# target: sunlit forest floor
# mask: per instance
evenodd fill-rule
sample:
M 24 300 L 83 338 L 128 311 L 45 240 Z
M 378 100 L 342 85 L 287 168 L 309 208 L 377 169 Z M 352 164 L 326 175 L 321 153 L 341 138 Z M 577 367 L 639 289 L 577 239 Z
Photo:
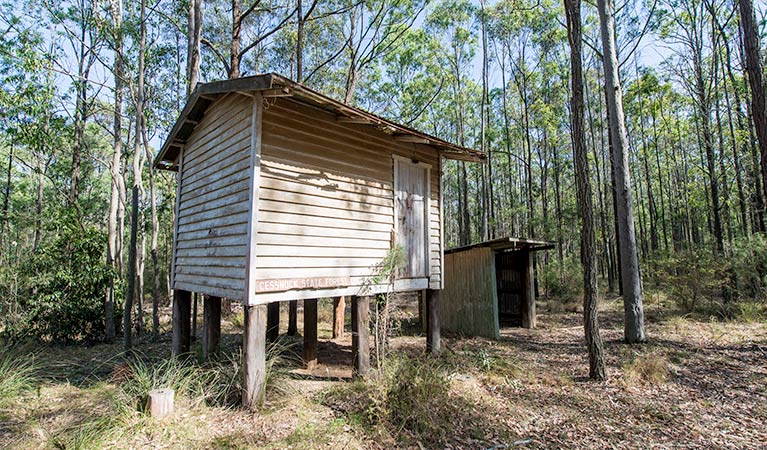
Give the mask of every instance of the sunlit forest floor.
M 271 380 L 266 403 L 259 413 L 250 413 L 234 407 L 208 406 L 187 398 L 178 398 L 175 414 L 159 421 L 137 412 L 136 405 L 118 401 L 121 381 L 114 368 L 120 366 L 120 345 L 33 348 L 37 386 L 0 406 L 0 448 L 382 448 L 665 448 L 674 447 L 725 448 L 759 448 L 767 443 L 767 324 L 764 320 L 723 322 L 705 315 L 675 314 L 660 295 L 648 295 L 646 309 L 649 344 L 631 347 L 622 343 L 622 303 L 611 297 L 602 302 L 601 321 L 609 374 L 607 382 L 587 381 L 588 367 L 578 309 L 540 301 L 537 330 L 503 329 L 501 341 L 443 337 L 444 354 L 438 359 L 423 357 L 424 340 L 417 325 L 405 326 L 393 341 L 384 376 L 364 382 L 302 376 L 285 370 Z M 320 359 L 332 343 L 343 357 L 348 341 L 328 342 L 330 305 L 321 305 Z M 137 350 L 145 355 L 167 356 L 171 338 L 167 332 L 159 343 L 140 342 Z M 224 348 L 237 357 L 237 318 L 225 324 Z

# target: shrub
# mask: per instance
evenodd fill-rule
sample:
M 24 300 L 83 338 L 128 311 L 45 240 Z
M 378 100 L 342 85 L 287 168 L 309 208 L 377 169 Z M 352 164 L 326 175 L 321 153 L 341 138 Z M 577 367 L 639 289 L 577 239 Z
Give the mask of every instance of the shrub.
M 186 359 L 176 358 L 151 360 L 141 355 L 132 356 L 126 364 L 116 367 L 113 380 L 119 387 L 119 397 L 124 408 L 144 410 L 149 391 L 154 389 L 169 388 L 173 389 L 176 396 L 186 399 L 193 405 L 233 406 L 239 403 L 241 390 L 241 354 L 235 353 L 222 355 L 217 359 L 198 366 L 192 357 Z M 267 389 L 284 393 L 286 389 L 282 381 L 289 366 L 297 357 L 292 354 L 292 345 L 283 340 L 268 345 L 266 357 L 266 379 Z
M 740 300 L 752 300 L 763 301 L 767 300 L 767 236 L 760 234 L 755 234 L 749 238 L 736 241 L 733 247 L 730 265 L 730 271 L 734 279 L 734 288 Z
M 399 354 L 390 356 L 382 372 L 376 376 L 364 381 L 342 386 L 328 393 L 323 402 L 332 408 L 343 411 L 353 422 L 360 422 L 367 431 L 375 430 L 402 442 L 418 442 L 429 448 L 442 448 L 449 432 L 455 432 L 455 417 L 466 416 L 465 403 L 462 398 L 450 394 L 450 381 L 446 372 L 438 360 L 417 358 Z M 463 425 L 467 425 L 470 421 L 468 417 L 464 417 Z
M 725 268 L 714 259 L 714 255 L 709 250 L 690 250 L 675 254 L 657 262 L 657 272 L 659 279 L 669 288 L 669 294 L 677 304 L 681 308 L 687 312 L 693 312 L 702 301 L 708 298 L 718 297 L 721 293 L 721 289 L 725 282 Z
M 75 221 L 63 220 L 61 229 L 55 239 L 42 245 L 22 267 L 25 278 L 23 291 L 18 304 L 19 311 L 13 322 L 6 322 L 3 331 L 4 337 L 13 340 L 29 337 L 46 342 L 67 344 L 102 340 L 104 333 L 104 298 L 112 273 L 106 264 L 103 254 L 106 243 L 105 236 L 94 227 L 83 227 Z
M 577 299 L 582 294 L 582 274 L 580 265 L 573 262 L 566 261 L 561 265 L 555 260 L 544 266 L 540 278 L 541 283 L 547 296 L 558 298 L 562 300 L 566 303 Z

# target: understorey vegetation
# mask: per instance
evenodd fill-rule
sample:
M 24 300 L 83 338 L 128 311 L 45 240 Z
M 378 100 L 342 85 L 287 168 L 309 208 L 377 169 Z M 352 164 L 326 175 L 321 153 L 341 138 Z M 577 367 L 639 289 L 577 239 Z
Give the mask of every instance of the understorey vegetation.
M 135 352 L 122 354 L 118 344 L 65 347 L 5 347 L 0 354 L 0 448 L 76 448 L 89 449 L 178 447 L 189 448 L 460 448 L 571 448 L 667 446 L 714 447 L 731 445 L 743 448 L 757 447 L 767 438 L 766 379 L 763 363 L 767 346 L 767 322 L 725 321 L 677 310 L 671 298 L 648 293 L 646 307 L 652 339 L 641 347 L 622 344 L 622 303 L 614 297 L 604 298 L 600 310 L 609 378 L 600 382 L 588 381 L 579 312 L 549 312 L 556 299 L 541 301 L 537 330 L 505 329 L 498 341 L 444 335 L 442 355 L 436 357 L 425 355 L 420 328 L 408 325 L 418 313 L 414 304 L 401 303 L 396 320 L 405 322 L 391 338 L 386 367 L 364 380 L 306 377 L 292 372 L 301 367 L 293 341 L 285 340 L 271 347 L 267 401 L 257 414 L 238 408 L 239 327 L 225 321 L 221 352 L 211 362 L 167 358 L 168 342 L 137 341 Z M 149 389 L 172 387 L 176 394 L 174 414 L 158 421 L 143 410 Z M 321 342 L 331 337 L 330 321 L 322 320 L 319 332 Z M 321 318 L 332 314 L 331 302 L 320 302 Z

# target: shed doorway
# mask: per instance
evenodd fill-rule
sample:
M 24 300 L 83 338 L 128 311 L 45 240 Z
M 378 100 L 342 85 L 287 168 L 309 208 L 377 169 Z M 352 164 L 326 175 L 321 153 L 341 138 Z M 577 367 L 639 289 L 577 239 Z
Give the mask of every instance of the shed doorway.
M 523 278 L 524 272 L 527 268 L 524 260 L 520 258 L 518 252 L 508 252 L 504 253 L 496 253 L 495 259 L 496 275 L 499 327 L 503 328 L 508 327 L 521 327 L 523 322 L 524 293 Z

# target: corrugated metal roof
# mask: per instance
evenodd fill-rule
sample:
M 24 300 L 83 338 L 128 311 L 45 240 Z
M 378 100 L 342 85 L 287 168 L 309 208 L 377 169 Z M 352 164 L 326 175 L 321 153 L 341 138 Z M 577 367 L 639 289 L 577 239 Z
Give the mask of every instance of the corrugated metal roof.
M 395 123 L 374 114 L 335 100 L 278 74 L 266 74 L 200 84 L 191 95 L 155 159 L 154 167 L 176 171 L 178 155 L 197 124 L 204 115 L 209 106 L 222 96 L 232 92 L 250 93 L 260 91 L 267 97 L 284 97 L 294 101 L 311 105 L 335 114 L 340 122 L 355 123 L 371 126 L 401 141 L 417 143 L 435 147 L 445 158 L 476 162 L 485 162 L 486 156 L 483 152 L 459 146 L 403 125 Z
M 499 251 L 515 250 L 536 251 L 551 249 L 555 248 L 556 243 L 552 241 L 537 240 L 524 238 L 512 237 L 504 237 L 477 243 L 465 246 L 446 249 L 444 253 L 451 253 L 464 251 L 480 247 L 488 247 L 494 250 Z

